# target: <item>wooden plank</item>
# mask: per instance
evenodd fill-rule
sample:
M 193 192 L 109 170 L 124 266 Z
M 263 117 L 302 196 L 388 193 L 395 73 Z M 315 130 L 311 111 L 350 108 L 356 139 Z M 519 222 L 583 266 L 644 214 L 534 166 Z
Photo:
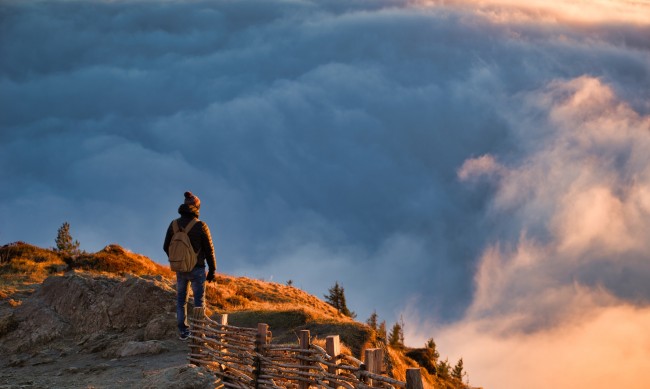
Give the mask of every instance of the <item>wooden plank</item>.
M 420 368 L 408 368 L 406 372 L 406 389 L 424 389 L 421 374 Z

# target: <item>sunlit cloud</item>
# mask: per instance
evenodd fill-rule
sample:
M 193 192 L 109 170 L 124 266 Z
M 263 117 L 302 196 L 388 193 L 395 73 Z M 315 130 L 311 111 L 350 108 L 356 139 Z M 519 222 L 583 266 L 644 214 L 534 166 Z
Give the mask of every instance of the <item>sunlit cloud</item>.
M 531 103 L 547 111 L 551 135 L 530 155 L 517 166 L 507 169 L 500 180 L 494 198 L 494 213 L 510 214 L 519 227 L 520 235 L 515 237 L 515 243 L 496 243 L 486 250 L 476 273 L 476 297 L 468 312 L 481 311 L 502 305 L 520 309 L 513 299 L 532 298 L 535 294 L 571 283 L 580 278 L 585 266 L 601 266 L 606 262 L 624 266 L 637 266 L 639 261 L 643 263 L 643 271 L 648 271 L 650 263 L 647 253 L 650 248 L 645 232 L 650 228 L 650 213 L 647 207 L 647 194 L 650 189 L 650 117 L 640 115 L 618 99 L 608 86 L 593 78 L 582 77 L 564 82 L 555 81 L 542 91 L 529 96 Z M 532 311 L 536 308 L 534 300 L 525 303 Z
M 463 356 L 467 366 L 480 376 L 485 386 L 505 388 L 526 387 L 534 388 L 584 386 L 594 388 L 620 387 L 643 388 L 650 382 L 650 338 L 644 329 L 650 321 L 650 312 L 642 285 L 650 274 L 650 245 L 647 238 L 650 222 L 647 196 L 650 189 L 650 117 L 639 114 L 618 98 L 611 88 L 598 79 L 586 76 L 570 80 L 555 80 L 541 90 L 527 94 L 527 100 L 532 108 L 546 112 L 546 120 L 539 122 L 540 130 L 548 134 L 529 156 L 514 166 L 497 165 L 491 156 L 467 159 L 457 174 L 461 181 L 480 174 L 490 177 L 500 170 L 491 217 L 508 215 L 518 228 L 519 234 L 511 239 L 502 238 L 486 247 L 475 274 L 475 293 L 464 319 L 452 325 L 431 329 L 440 344 L 450 348 L 455 357 Z M 620 273 L 630 271 L 636 274 L 627 280 L 636 291 L 620 287 Z M 412 335 L 421 342 L 426 337 L 417 326 Z M 636 306 L 621 299 L 629 296 L 636 294 Z M 532 112 L 524 107 L 523 115 Z M 595 280 L 589 276 L 599 274 Z
M 542 332 L 505 336 L 493 333 L 490 329 L 501 326 L 508 318 L 495 318 L 491 321 L 470 321 L 437 330 L 436 343 L 452 363 L 462 357 L 469 375 L 470 383 L 487 388 L 511 389 L 524 387 L 534 389 L 584 387 L 599 389 L 615 387 L 634 389 L 645 389 L 650 381 L 650 336 L 647 329 L 650 324 L 650 309 L 621 304 L 604 308 L 594 308 L 580 320 Z M 428 335 L 412 333 L 412 337 L 423 344 Z
M 650 25 L 650 1 L 604 0 L 583 0 L 579 1 L 561 0 L 553 0 L 549 1 L 541 0 L 520 1 L 512 0 L 416 0 L 414 3 L 430 7 L 447 8 L 461 8 L 481 15 L 496 23 L 543 23 L 554 24 L 561 23 L 584 24 L 607 24 L 630 23 L 642 26 Z
M 481 177 L 497 175 L 503 171 L 504 167 L 500 165 L 492 155 L 487 154 L 476 158 L 467 159 L 458 171 L 458 178 L 462 181 L 466 181 Z

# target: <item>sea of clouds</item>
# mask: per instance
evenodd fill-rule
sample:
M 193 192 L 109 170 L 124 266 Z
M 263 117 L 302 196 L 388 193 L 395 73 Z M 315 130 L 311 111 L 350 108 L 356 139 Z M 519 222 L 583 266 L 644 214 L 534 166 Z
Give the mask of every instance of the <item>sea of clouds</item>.
M 364 320 L 374 310 L 390 325 L 404 315 L 408 345 L 418 346 L 432 336 L 451 363 L 463 356 L 471 383 L 489 388 L 647 387 L 650 380 L 650 239 L 650 17 L 650 4 L 645 1 L 526 2 L 502 1 L 260 1 L 8 1 L 0 3 L 0 224 L 0 244 L 20 240 L 52 247 L 57 228 L 66 220 L 85 250 L 94 251 L 113 241 L 163 263 L 162 237 L 186 189 L 195 192 L 202 200 L 202 217 L 212 228 L 220 271 L 294 285 L 320 296 L 337 280 L 344 286 L 349 306 Z

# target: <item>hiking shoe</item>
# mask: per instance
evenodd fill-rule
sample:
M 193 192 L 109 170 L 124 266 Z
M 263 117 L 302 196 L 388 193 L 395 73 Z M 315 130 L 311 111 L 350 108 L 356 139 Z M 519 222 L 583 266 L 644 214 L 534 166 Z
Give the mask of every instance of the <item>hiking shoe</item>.
M 189 334 L 190 336 L 189 332 L 185 332 L 187 333 L 182 333 L 179 335 L 179 339 L 183 341 L 185 341 L 189 339 Z

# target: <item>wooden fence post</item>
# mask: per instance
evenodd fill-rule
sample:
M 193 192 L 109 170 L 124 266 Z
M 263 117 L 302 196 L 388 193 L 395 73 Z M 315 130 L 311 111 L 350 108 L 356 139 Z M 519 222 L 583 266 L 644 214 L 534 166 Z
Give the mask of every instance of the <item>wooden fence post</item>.
M 383 368 L 383 349 L 365 349 L 365 361 L 364 363 L 368 372 L 371 373 L 381 375 Z M 369 386 L 373 385 L 372 379 L 367 379 L 366 381 Z
M 328 362 L 339 365 L 338 355 L 339 356 L 341 352 L 340 341 L 340 335 L 331 335 L 326 337 L 326 351 L 330 358 Z M 328 366 L 328 372 L 331 374 L 338 375 L 340 371 L 336 367 L 332 366 Z M 330 385 L 335 388 L 339 386 L 337 380 L 329 380 Z
M 338 356 L 341 354 L 340 337 L 339 335 L 331 335 L 326 337 L 326 353 L 332 358 L 328 362 L 335 364 L 339 364 Z M 330 366 L 328 368 L 328 372 L 333 374 L 337 374 L 340 372 L 336 367 Z
M 310 330 L 301 330 L 299 333 L 300 348 L 303 350 L 309 350 L 311 341 L 310 336 Z M 303 381 L 299 381 L 298 389 L 308 389 L 310 385 L 306 382 Z M 301 360 L 299 365 L 305 366 L 309 366 L 309 363 L 307 361 Z M 306 368 L 300 370 L 308 371 L 310 370 Z M 305 353 L 304 356 L 308 356 Z
M 254 369 L 253 374 L 254 384 L 254 388 L 258 388 L 259 384 L 259 376 L 263 374 L 263 364 L 260 355 L 263 357 L 266 349 L 265 346 L 269 343 L 268 330 L 268 324 L 264 323 L 258 323 L 256 339 L 255 344 L 255 350 L 257 354 L 254 359 Z
M 383 374 L 385 369 L 384 366 L 384 350 L 379 348 L 374 351 L 375 367 L 377 374 Z
M 190 322 L 190 330 L 192 335 L 197 338 L 204 338 L 205 336 L 201 328 L 202 324 L 197 323 L 194 321 L 203 320 L 205 317 L 205 307 L 194 307 L 193 310 Z M 190 349 L 192 354 L 201 355 L 204 353 L 202 347 L 205 343 L 200 340 L 192 338 L 190 344 Z M 194 357 L 203 361 L 204 357 L 202 356 L 200 357 Z M 192 363 L 198 366 L 198 363 Z
M 227 325 L 228 323 L 228 314 L 218 314 L 215 321 L 219 324 L 222 325 Z M 219 351 L 223 351 L 227 349 L 224 345 L 226 340 L 225 334 L 219 334 L 217 337 L 218 340 L 222 345 L 217 348 Z
M 228 314 L 224 314 L 217 314 L 216 317 L 216 322 L 221 325 L 228 325 Z
M 406 372 L 406 389 L 423 389 L 423 386 L 420 368 L 408 368 Z
M 261 346 L 268 344 L 269 339 L 268 338 L 268 324 L 262 323 L 258 323 L 258 326 L 257 341 L 260 347 L 260 348 L 264 349 Z

